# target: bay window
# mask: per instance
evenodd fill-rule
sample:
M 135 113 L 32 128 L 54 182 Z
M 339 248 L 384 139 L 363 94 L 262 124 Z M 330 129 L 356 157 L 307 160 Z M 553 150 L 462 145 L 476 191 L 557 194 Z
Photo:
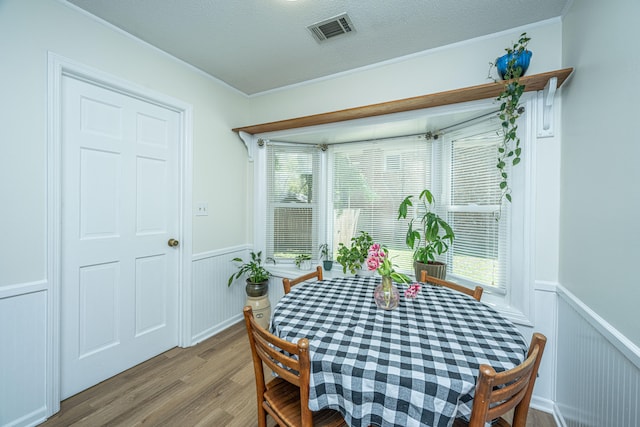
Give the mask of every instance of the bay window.
M 511 205 L 501 198 L 499 171 L 496 167 L 497 145 L 502 139 L 499 121 L 488 120 L 434 137 L 423 135 L 324 145 L 268 142 L 266 149 L 266 188 L 264 244 L 268 255 L 285 264 L 300 254 L 308 254 L 319 260 L 318 246 L 327 242 L 335 255 L 339 243 L 349 244 L 352 237 L 362 230 L 368 232 L 374 240 L 386 246 L 398 270 L 413 275 L 413 252 L 405 243 L 408 219 L 421 216 L 419 203 L 414 203 L 414 212 L 409 212 L 407 220 L 398 220 L 398 206 L 406 196 L 413 195 L 416 202 L 421 191 L 427 187 L 436 198 L 436 210 L 453 228 L 456 237 L 448 252 L 438 259 L 448 264 L 448 279 L 470 286 L 481 285 L 490 293 L 501 295 L 507 294 L 510 275 Z

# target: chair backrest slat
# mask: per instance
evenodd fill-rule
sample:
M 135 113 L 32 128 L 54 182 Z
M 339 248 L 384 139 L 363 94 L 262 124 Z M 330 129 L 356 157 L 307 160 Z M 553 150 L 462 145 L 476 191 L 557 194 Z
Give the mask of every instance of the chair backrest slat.
M 256 351 L 259 357 L 265 365 L 266 365 L 274 372 L 279 376 L 283 378 L 287 381 L 297 386 L 300 386 L 300 380 L 299 376 L 294 373 L 289 369 L 285 368 L 281 365 L 275 362 L 275 358 L 271 357 L 268 353 L 267 349 L 263 347 L 257 347 Z M 294 369 L 293 366 L 289 368 Z
M 299 372 L 300 368 L 299 361 L 282 353 L 279 348 L 272 346 L 270 342 L 257 334 L 254 337 L 256 346 L 256 350 L 264 363 L 270 366 L 272 370 L 279 374 L 281 370 L 285 372 L 292 370 Z M 289 379 L 287 380 L 294 383 L 299 386 L 297 377 L 293 376 L 294 379 Z M 297 352 L 297 348 L 293 351 Z M 282 368 L 282 366 L 286 366 L 286 368 Z M 287 375 L 282 374 L 283 377 Z
M 517 395 L 524 390 L 526 391 L 526 387 L 528 384 L 527 376 L 524 376 L 517 381 L 498 389 L 494 390 L 491 396 L 490 403 L 494 404 L 506 401 L 512 398 Z
M 517 406 L 521 401 L 526 390 L 521 390 L 521 391 L 507 400 L 502 403 L 498 406 L 489 409 L 485 419 L 490 420 L 496 419 Z
M 281 349 L 289 353 L 293 354 L 297 352 L 297 345 L 291 342 L 282 339 L 272 334 L 265 329 L 261 327 L 252 330 L 255 335 L 261 337 L 263 341 L 272 344 L 276 347 Z M 254 323 L 256 321 L 252 318 Z
M 284 293 L 287 294 L 290 292 L 292 287 L 302 282 L 315 278 L 319 281 L 323 280 L 323 271 L 321 266 L 317 266 L 315 271 L 306 274 L 293 279 L 283 278 Z
M 473 289 L 471 289 L 453 282 L 441 279 L 431 276 L 429 276 L 427 270 L 421 270 L 421 276 L 420 281 L 424 283 L 430 283 L 435 285 L 440 286 L 446 287 L 460 292 L 465 294 L 471 296 L 479 302 L 483 293 L 483 289 L 481 286 L 477 286 Z

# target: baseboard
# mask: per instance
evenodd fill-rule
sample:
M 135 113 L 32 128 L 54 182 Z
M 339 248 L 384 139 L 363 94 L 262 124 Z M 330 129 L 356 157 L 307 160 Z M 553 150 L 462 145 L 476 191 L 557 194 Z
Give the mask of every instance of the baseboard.
M 537 397 L 533 395 L 530 402 L 530 407 L 540 411 L 552 414 L 554 413 L 555 402 L 549 399 Z
M 47 420 L 46 409 L 44 406 L 32 412 L 10 422 L 3 427 L 27 427 L 36 426 Z
M 558 406 L 557 406 L 554 401 L 553 407 L 553 411 L 552 413 L 554 417 L 554 419 L 558 427 L 567 427 L 567 425 Z
M 195 345 L 207 339 L 212 337 L 234 325 L 242 320 L 242 314 L 237 314 L 231 318 L 208 329 L 198 334 L 192 338 L 192 345 Z

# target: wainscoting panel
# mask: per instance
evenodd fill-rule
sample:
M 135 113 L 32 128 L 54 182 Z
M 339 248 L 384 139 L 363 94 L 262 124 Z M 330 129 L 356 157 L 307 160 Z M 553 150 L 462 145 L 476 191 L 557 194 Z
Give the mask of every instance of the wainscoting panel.
M 243 246 L 194 255 L 192 267 L 192 313 L 191 336 L 192 344 L 195 344 L 218 333 L 241 319 L 246 297 L 244 282 L 241 278 L 228 287 L 227 282 L 230 275 L 237 271 L 236 263 L 232 262 L 232 258 L 239 257 L 247 260 L 249 248 Z
M 636 347 L 565 289 L 559 286 L 558 311 L 558 321 L 556 411 L 561 423 L 567 427 L 591 426 L 596 427 L 636 427 L 640 425 L 640 350 Z
M 47 320 L 47 291 L 37 291 L 9 297 L 0 298 L 0 426 L 9 427 L 34 425 L 45 419 L 47 408 L 46 392 L 47 386 L 46 344 Z M 35 285 L 27 284 L 23 287 L 30 290 Z M 34 287 L 39 287 L 44 283 L 39 283 Z M 19 289 L 20 285 L 13 288 Z
M 525 337 L 529 343 L 529 341 L 533 332 L 539 332 L 544 334 L 547 338 L 547 343 L 544 351 L 535 386 L 531 405 L 537 409 L 552 413 L 555 406 L 553 402 L 556 380 L 555 359 L 557 326 L 556 307 L 557 303 L 556 284 L 536 282 L 534 295 L 535 301 L 535 306 L 534 315 L 535 325 Z

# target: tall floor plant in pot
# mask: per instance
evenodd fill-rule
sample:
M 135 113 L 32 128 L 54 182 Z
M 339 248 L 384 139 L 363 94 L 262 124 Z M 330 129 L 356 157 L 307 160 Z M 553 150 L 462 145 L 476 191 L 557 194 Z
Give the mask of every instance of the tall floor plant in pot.
M 436 260 L 436 256 L 446 253 L 453 242 L 455 235 L 450 225 L 434 211 L 435 200 L 430 190 L 426 189 L 419 194 L 415 213 L 421 212 L 420 216 L 416 215 L 409 222 L 406 237 L 406 245 L 413 250 L 414 268 L 416 279 L 420 278 L 422 270 L 427 270 L 429 276 L 446 279 L 446 264 Z M 412 199 L 415 196 L 409 195 L 400 203 L 398 219 L 406 219 L 410 208 L 414 206 Z
M 231 275 L 228 280 L 228 287 L 237 279 L 243 276 L 246 276 L 246 285 L 245 290 L 248 297 L 259 297 L 267 294 L 269 281 L 271 274 L 263 265 L 262 256 L 262 251 L 256 252 L 251 252 L 250 255 L 251 259 L 245 262 L 239 257 L 234 258 L 232 261 L 238 264 L 238 268 L 236 272 Z M 276 261 L 269 257 L 264 261 L 270 261 L 274 262 Z
M 251 306 L 254 317 L 259 324 L 266 329 L 268 329 L 271 315 L 271 307 L 268 295 L 268 287 L 271 274 L 263 265 L 262 252 L 250 252 L 250 260 L 245 261 L 238 257 L 231 260 L 237 264 L 237 271 L 230 276 L 228 280 L 228 286 L 230 286 L 238 279 L 244 276 L 246 280 L 245 293 L 246 291 L 246 300 L 245 305 Z M 275 259 L 268 257 L 264 261 L 272 261 L 275 265 Z

